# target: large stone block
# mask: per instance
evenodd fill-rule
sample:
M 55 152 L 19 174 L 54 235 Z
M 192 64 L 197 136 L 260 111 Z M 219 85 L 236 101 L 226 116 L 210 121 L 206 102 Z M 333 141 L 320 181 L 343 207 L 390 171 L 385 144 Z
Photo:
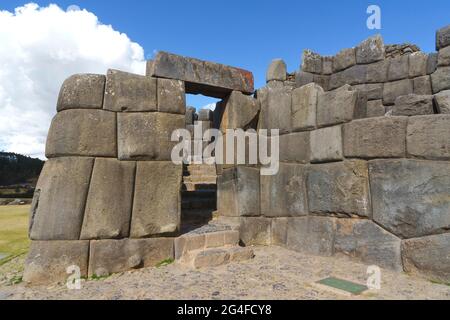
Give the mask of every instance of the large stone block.
M 329 127 L 311 131 L 310 134 L 310 143 L 311 149 L 310 158 L 311 162 L 325 162 L 343 160 L 342 139 L 341 126 L 339 125 L 337 126 Z
M 320 55 L 309 50 L 304 50 L 303 52 L 302 59 L 301 70 L 305 72 L 308 72 L 317 74 L 321 74 L 322 72 L 322 58 Z
M 450 90 L 446 90 L 434 95 L 434 97 L 435 101 L 438 112 L 442 114 L 450 114 Z
M 329 75 L 333 73 L 333 63 L 334 57 L 332 56 L 325 56 L 323 57 L 322 58 L 322 74 L 327 75 Z
M 360 44 L 356 48 L 356 62 L 359 64 L 366 64 L 385 59 L 385 49 L 382 37 L 380 35 L 376 35 L 365 40 Z
M 287 233 L 288 225 L 290 218 L 284 217 L 280 217 L 282 218 L 272 218 L 271 221 L 271 245 L 285 246 L 287 242 Z
M 367 104 L 367 116 L 368 118 L 373 117 L 377 117 L 384 116 L 385 114 L 385 108 L 381 99 L 380 100 L 376 100 L 368 101 Z
M 287 240 L 286 247 L 292 250 L 323 256 L 332 256 L 334 253 L 334 244 L 336 225 L 336 218 L 325 217 L 307 216 L 309 217 L 289 218 L 287 229 Z
M 413 156 L 426 159 L 445 160 L 450 160 L 450 115 L 431 115 L 427 116 L 410 117 L 408 124 L 406 140 L 407 142 L 407 154 Z
M 383 104 L 386 105 L 392 105 L 395 103 L 395 99 L 399 96 L 406 95 L 413 93 L 413 84 L 412 80 L 408 79 L 403 79 L 405 80 L 401 80 L 392 82 L 388 82 L 384 84 L 383 95 Z
M 245 246 L 256 245 L 271 245 L 271 218 L 257 217 L 240 217 L 240 225 L 239 229 L 240 235 L 241 240 Z
M 266 82 L 268 82 L 273 80 L 286 81 L 287 69 L 285 62 L 281 59 L 274 59 L 270 64 L 267 70 L 266 75 Z
M 202 109 L 198 110 L 198 121 L 213 121 L 213 112 L 209 109 Z M 221 106 L 222 108 L 225 106 Z
M 172 114 L 157 112 L 149 113 L 118 113 L 118 158 L 121 160 L 171 160 L 171 152 L 173 148 L 178 142 L 176 141 L 171 141 L 171 135 L 174 130 L 185 128 L 185 115 Z
M 332 163 L 312 165 L 309 169 L 307 183 L 309 209 L 311 213 L 324 214 L 328 214 L 344 216 L 355 216 L 371 217 L 371 210 L 369 190 L 367 162 L 359 160 L 348 161 Z
M 217 186 L 217 205 L 219 214 L 226 216 L 256 216 L 260 215 L 260 174 L 259 169 L 250 167 L 239 166 L 223 170 L 222 175 L 218 177 Z
M 358 93 L 357 91 L 353 91 L 349 85 L 347 85 L 335 90 L 321 93 L 318 95 L 317 114 L 317 122 L 318 126 L 326 126 L 351 121 L 357 112 L 357 103 Z
M 36 188 L 36 194 L 33 200 L 33 205 L 30 214 L 30 238 L 33 240 L 78 240 L 79 238 L 82 224 L 86 198 L 89 186 L 94 160 L 93 158 L 85 158 L 65 157 L 63 158 L 50 159 L 46 162 L 39 178 Z
M 346 84 L 353 85 L 363 84 L 366 83 L 368 67 L 368 65 L 355 65 L 339 73 L 341 76 L 341 83 L 338 87 Z M 330 84 L 330 89 L 332 89 L 332 84 Z
M 83 225 L 80 239 L 106 239 L 123 238 L 128 237 L 131 215 L 134 186 L 135 170 L 135 162 L 121 161 L 115 159 L 97 158 L 95 161 L 91 180 L 84 215 Z
M 316 113 L 318 98 L 318 94 L 323 93 L 323 89 L 315 83 L 311 83 L 301 87 L 297 88 L 292 91 L 292 117 L 291 121 L 292 131 L 314 128 L 316 125 Z
M 428 55 L 427 66 L 427 75 L 429 75 L 436 71 L 437 67 L 438 57 L 438 53 L 434 52 Z
M 450 226 L 450 174 L 450 163 L 404 159 L 402 160 L 375 160 L 370 162 L 369 167 L 370 181 L 373 209 L 373 219 L 384 228 L 402 238 L 418 237 L 448 230 Z
M 254 92 L 254 83 L 253 74 L 249 71 L 216 63 L 181 56 L 161 51 L 155 57 L 151 73 L 146 75 L 161 78 L 177 79 L 185 82 L 185 87 L 186 93 L 193 94 L 202 94 L 219 98 L 224 98 L 232 91 L 239 91 L 250 94 Z
M 336 254 L 340 253 L 368 264 L 374 264 L 384 268 L 388 268 L 398 271 L 402 271 L 401 253 L 400 250 L 401 240 L 397 237 L 386 231 L 370 220 L 360 219 L 337 219 L 336 237 L 334 246 Z
M 371 83 L 367 84 L 364 84 L 352 86 L 354 90 L 360 91 L 366 95 L 368 100 L 375 100 L 382 99 L 383 91 L 383 84 L 381 83 Z
M 181 200 L 182 166 L 173 164 L 172 162 L 146 162 L 137 162 L 135 188 L 131 224 L 130 237 L 135 238 L 140 238 L 164 234 L 169 234 L 175 232 L 179 229 L 181 209 Z
M 57 105 L 57 111 L 60 111 L 68 109 L 102 109 L 106 77 L 104 75 L 90 74 L 77 74 L 71 76 L 64 81 L 59 93 Z
M 314 74 L 314 78 L 313 78 L 315 83 L 322 87 L 325 91 L 330 90 L 329 86 L 330 80 L 330 75 L 324 75 Z
M 344 157 L 373 158 L 404 157 L 406 148 L 405 143 L 406 129 L 408 117 L 386 117 L 381 117 L 356 120 L 344 125 L 343 127 Z
M 247 96 L 237 91 L 233 91 L 229 97 L 225 102 L 225 106 L 224 108 L 220 126 L 221 131 L 224 132 L 228 129 L 236 129 L 241 128 L 245 130 L 252 126 L 252 122 L 255 130 L 257 125 L 254 125 L 255 120 L 258 115 L 260 108 L 259 102 L 251 96 Z
M 346 69 L 356 64 L 356 57 L 355 48 L 350 48 L 348 49 L 344 49 L 335 55 L 333 62 L 333 73 Z
M 271 82 L 259 91 L 258 99 L 260 100 L 261 112 L 259 128 L 262 129 L 279 129 L 281 133 L 291 131 L 291 117 L 292 113 L 291 108 L 292 103 L 291 99 L 292 88 L 274 83 L 275 82 Z
M 29 253 L 25 262 L 25 267 L 23 275 L 24 282 L 35 284 L 47 284 L 55 282 L 60 282 L 65 283 L 74 271 L 70 268 L 74 266 L 79 268 L 81 277 L 86 277 L 88 274 L 89 241 L 32 241 Z
M 184 83 L 183 81 L 170 79 L 166 79 L 158 78 L 157 81 L 157 93 L 158 111 L 162 112 L 182 114 L 186 114 L 186 103 Z
M 311 73 L 306 72 L 302 71 L 297 71 L 295 74 L 295 87 L 297 88 L 313 82 L 314 82 L 314 75 Z
M 450 67 L 439 67 L 435 72 L 431 74 L 431 78 L 432 86 L 433 93 L 437 93 L 444 90 L 450 89 Z
M 415 52 L 409 55 L 409 76 L 410 78 L 422 76 L 427 75 L 427 71 L 428 55 L 424 53 L 419 51 L 420 52 Z
M 449 66 L 450 64 L 450 47 L 448 47 L 441 49 L 438 53 L 438 67 L 447 66 Z
M 50 158 L 62 156 L 76 156 L 74 155 L 87 156 L 117 157 L 116 136 L 116 117 L 114 113 L 102 110 L 91 110 L 66 110 L 58 113 L 53 119 L 49 131 L 46 144 L 46 157 Z
M 89 276 L 106 276 L 115 273 L 122 272 L 133 269 L 145 267 L 152 267 L 165 260 L 174 259 L 174 238 L 150 238 L 148 239 L 134 239 L 112 240 L 93 240 L 90 245 L 89 266 Z
M 409 95 L 397 97 L 395 101 L 395 105 L 392 110 L 392 115 L 397 116 L 409 116 L 422 115 L 433 114 L 433 95 L 421 95 L 411 94 Z
M 153 78 L 110 69 L 107 74 L 103 109 L 118 112 L 153 111 L 157 111 L 157 79 Z
M 197 120 L 196 115 L 196 109 L 193 107 L 190 106 L 186 108 L 185 119 L 185 120 L 186 125 L 193 125 L 195 120 Z
M 436 50 L 446 47 L 450 45 L 450 26 L 446 26 L 442 28 L 436 31 Z
M 432 93 L 431 79 L 429 75 L 424 76 L 418 77 L 413 79 L 413 90 L 414 94 L 423 95 L 431 95 Z
M 388 72 L 391 59 L 386 59 L 381 61 L 367 65 L 367 72 L 366 79 L 367 83 L 382 83 L 387 82 L 388 76 Z
M 298 164 L 280 163 L 279 172 L 275 175 L 265 176 L 261 176 L 261 214 L 267 217 L 291 217 L 307 215 L 308 211 L 306 191 L 306 178 L 307 166 Z
M 279 160 L 289 162 L 308 163 L 310 159 L 310 132 L 296 132 L 294 133 L 286 134 L 279 136 Z
M 403 79 L 408 78 L 409 74 L 409 55 L 403 55 L 390 59 L 390 61 L 388 71 L 388 80 L 391 81 L 399 80 Z
M 406 272 L 423 276 L 431 280 L 437 281 L 445 283 L 450 283 L 450 233 L 446 233 L 442 234 L 424 237 L 405 240 L 402 243 L 402 256 L 404 268 Z

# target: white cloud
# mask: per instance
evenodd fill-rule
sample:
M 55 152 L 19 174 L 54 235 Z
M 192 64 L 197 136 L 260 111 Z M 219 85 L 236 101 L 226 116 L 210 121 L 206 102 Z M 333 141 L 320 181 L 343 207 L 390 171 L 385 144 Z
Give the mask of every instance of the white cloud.
M 209 104 L 208 104 L 200 108 L 201 109 L 209 109 L 213 111 L 214 111 L 216 107 L 216 103 L 211 103 Z
M 105 74 L 108 67 L 143 74 L 145 69 L 144 50 L 140 45 L 130 40 L 126 34 L 116 31 L 109 25 L 102 24 L 94 14 L 85 10 L 64 10 L 55 5 L 40 7 L 36 4 L 30 3 L 15 9 L 14 13 L 0 10 L 0 150 L 10 151 L 43 158 L 46 137 L 50 122 L 56 111 L 56 102 L 60 86 L 65 79 L 72 74 L 85 72 Z

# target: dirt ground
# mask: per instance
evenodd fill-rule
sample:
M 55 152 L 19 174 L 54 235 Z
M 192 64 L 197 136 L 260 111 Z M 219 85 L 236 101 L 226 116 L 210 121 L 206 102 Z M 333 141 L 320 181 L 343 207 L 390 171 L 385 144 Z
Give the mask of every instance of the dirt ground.
M 219 267 L 194 270 L 176 263 L 157 268 L 149 268 L 113 275 L 105 279 L 83 281 L 81 290 L 69 290 L 63 285 L 30 287 L 22 283 L 11 285 L 21 277 L 20 267 L 23 262 L 24 256 L 19 257 L 0 267 L 0 299 L 441 299 L 450 300 L 450 286 L 433 283 L 427 280 L 386 270 L 381 270 L 381 290 L 368 290 L 360 296 L 347 296 L 316 285 L 315 281 L 330 276 L 334 276 L 366 285 L 367 273 L 367 265 L 353 262 L 344 257 L 317 257 L 291 251 L 274 246 L 272 247 L 254 247 L 256 257 L 250 261 L 229 264 Z

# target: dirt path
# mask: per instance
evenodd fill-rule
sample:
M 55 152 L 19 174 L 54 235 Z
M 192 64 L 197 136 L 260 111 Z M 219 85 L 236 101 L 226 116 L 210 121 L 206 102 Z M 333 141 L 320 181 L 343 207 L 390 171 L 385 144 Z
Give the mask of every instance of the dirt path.
M 316 286 L 313 281 L 330 276 L 334 276 L 366 284 L 367 265 L 352 262 L 345 258 L 316 257 L 294 252 L 278 247 L 255 247 L 256 257 L 251 261 L 226 265 L 221 267 L 192 270 L 176 263 L 158 268 L 150 268 L 114 275 L 102 280 L 83 281 L 81 290 L 68 290 L 63 285 L 47 287 L 28 287 L 22 283 L 17 285 L 7 286 L 0 282 L 0 299 L 170 299 L 366 299 L 443 299 L 450 300 L 450 287 L 403 274 L 382 270 L 382 278 L 381 289 L 369 291 L 358 297 L 350 297 L 338 294 Z M 5 267 L 1 266 L 0 273 L 5 272 Z

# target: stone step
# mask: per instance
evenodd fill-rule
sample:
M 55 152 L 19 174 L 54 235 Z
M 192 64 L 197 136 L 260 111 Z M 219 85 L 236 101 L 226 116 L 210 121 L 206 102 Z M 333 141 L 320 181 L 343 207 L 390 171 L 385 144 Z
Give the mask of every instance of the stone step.
M 191 198 L 189 199 L 183 199 L 181 204 L 181 208 L 184 209 L 215 209 L 216 207 L 216 199 L 214 198 Z
M 212 169 L 207 168 L 209 169 L 196 169 L 186 170 L 188 169 L 183 170 L 183 175 L 186 176 L 206 175 L 211 175 L 215 176 L 217 173 L 215 168 L 210 168 Z
M 217 178 L 214 174 L 214 176 L 210 175 L 198 175 L 194 176 L 184 176 L 183 179 L 184 182 L 190 182 L 198 184 L 216 184 L 217 182 Z
M 182 189 L 182 191 L 189 191 L 208 190 L 215 190 L 217 189 L 217 185 L 215 184 L 202 184 L 190 182 L 183 182 Z
M 233 246 L 231 247 L 227 247 L 204 249 L 190 251 L 178 261 L 186 265 L 188 265 L 196 269 L 208 267 L 215 267 L 227 264 L 231 262 L 239 262 L 252 259 L 254 257 L 254 253 L 252 249 L 248 247 Z

